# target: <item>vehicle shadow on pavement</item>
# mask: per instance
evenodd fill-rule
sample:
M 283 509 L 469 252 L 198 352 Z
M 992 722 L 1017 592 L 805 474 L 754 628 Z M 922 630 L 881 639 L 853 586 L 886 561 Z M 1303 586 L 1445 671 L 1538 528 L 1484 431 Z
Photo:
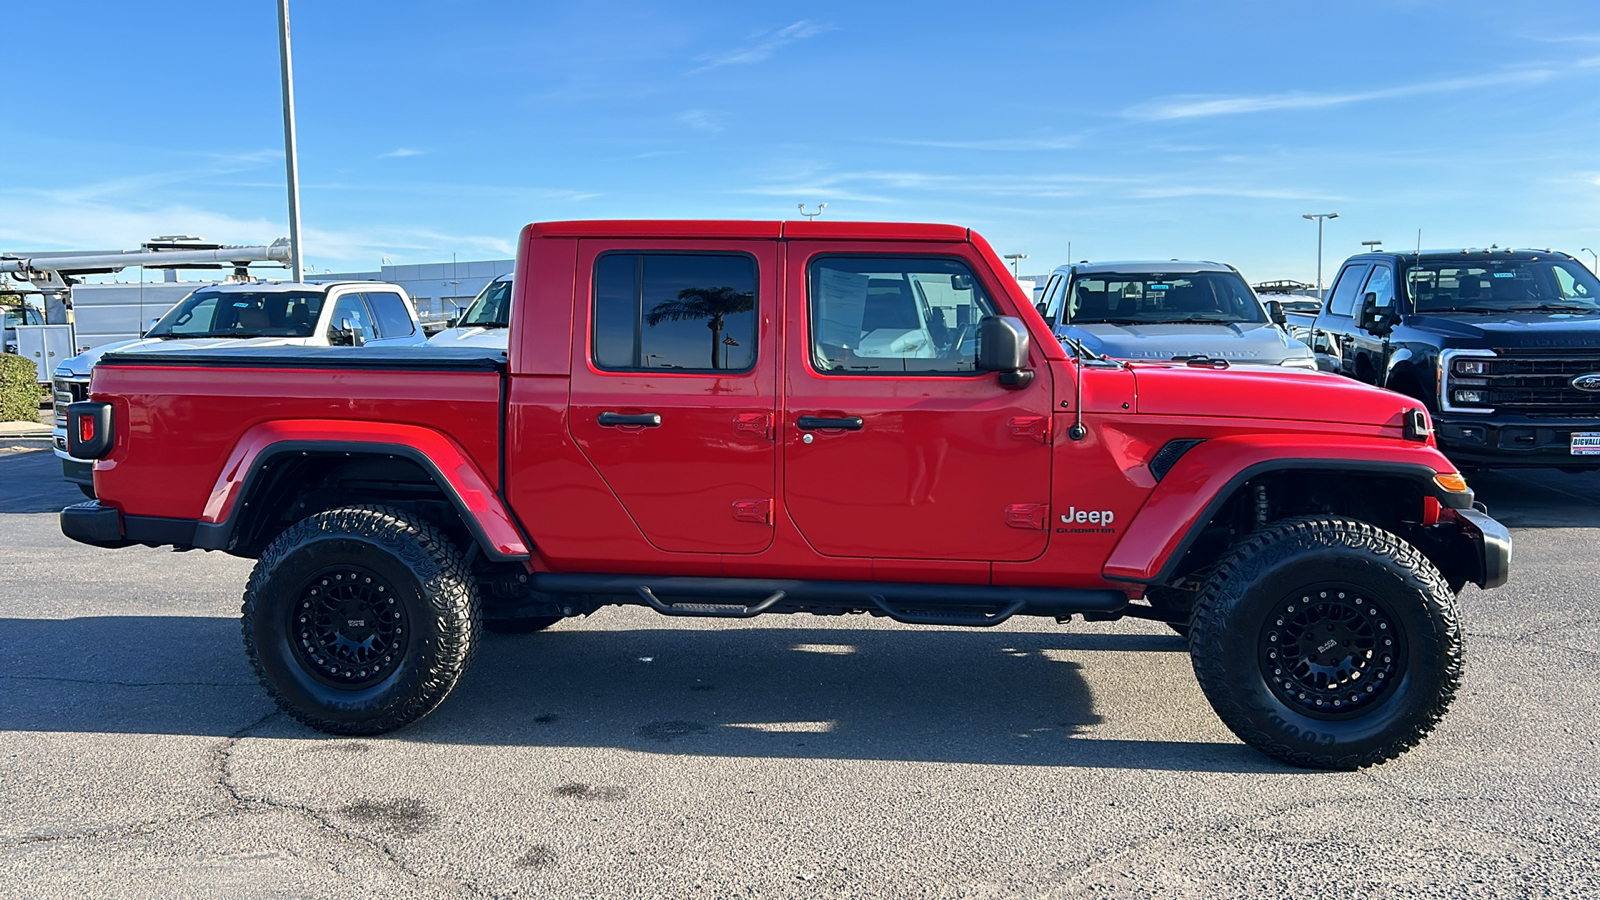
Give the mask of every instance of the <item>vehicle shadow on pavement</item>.
M 60 462 L 49 449 L 31 449 L 21 452 L 0 452 L 0 514 L 56 512 L 64 507 L 85 501 L 85 497 L 77 486 L 64 480 Z M 5 444 L 0 440 L 0 449 Z
M 1103 655 L 1140 651 L 1139 681 L 1128 694 L 1199 704 L 1181 639 L 1167 635 L 840 628 L 706 628 L 564 631 L 560 628 L 529 636 L 487 635 L 468 676 L 439 710 L 416 725 L 377 740 L 472 745 L 623 748 L 650 753 L 773 758 L 861 759 L 1235 772 L 1289 771 L 1233 741 L 1195 740 L 1180 716 L 1150 718 L 1147 699 L 1126 712 L 1115 733 L 1137 729 L 1150 739 L 1112 739 L 1095 735 L 1104 721 L 1081 671 Z M 247 666 L 234 619 L 150 616 L 66 619 L 0 619 L 0 730 L 227 736 L 272 710 L 270 703 Z M 279 716 L 251 734 L 301 740 L 326 738 Z
M 1476 472 L 1469 475 L 1469 485 L 1475 490 L 1477 499 L 1486 505 L 1491 515 L 1507 527 L 1600 527 L 1600 471 L 1572 474 L 1553 469 L 1501 469 Z

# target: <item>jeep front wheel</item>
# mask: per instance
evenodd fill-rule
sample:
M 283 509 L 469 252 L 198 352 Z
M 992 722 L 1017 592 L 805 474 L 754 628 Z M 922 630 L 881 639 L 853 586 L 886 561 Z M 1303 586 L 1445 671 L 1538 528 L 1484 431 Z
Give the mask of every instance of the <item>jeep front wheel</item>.
M 1392 759 L 1418 743 L 1434 728 L 1455 695 L 1463 670 L 1463 647 L 1452 596 L 1443 576 L 1419 551 L 1395 535 L 1364 522 L 1338 518 L 1301 518 L 1275 523 L 1232 549 L 1218 564 L 1194 606 L 1190 639 L 1192 662 L 1201 687 L 1224 723 L 1240 738 L 1263 753 L 1296 766 L 1332 769 L 1354 769 Z
M 263 686 L 283 711 L 310 727 L 333 734 L 376 734 L 399 728 L 425 716 L 440 704 L 458 682 L 477 647 L 479 626 L 475 584 L 459 552 L 438 529 L 401 510 L 378 506 L 354 506 L 315 514 L 290 527 L 270 544 L 255 566 L 244 595 L 242 629 L 247 653 Z

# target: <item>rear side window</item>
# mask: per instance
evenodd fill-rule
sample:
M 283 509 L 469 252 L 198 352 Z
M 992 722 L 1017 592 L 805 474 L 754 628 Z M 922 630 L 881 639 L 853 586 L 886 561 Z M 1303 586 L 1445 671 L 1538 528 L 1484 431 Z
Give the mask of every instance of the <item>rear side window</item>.
M 393 292 L 369 292 L 364 295 L 372 312 L 376 317 L 383 337 L 390 338 L 406 336 L 414 333 L 414 326 L 401 296 Z
M 599 369 L 627 371 L 661 369 L 695 372 L 747 371 L 755 364 L 757 329 L 757 270 L 754 258 L 740 254 L 690 254 L 610 253 L 596 261 L 592 318 L 592 354 Z
M 1371 266 L 1363 263 L 1348 266 L 1341 272 L 1335 285 L 1329 301 L 1328 310 L 1330 314 L 1348 317 L 1352 316 L 1357 294 L 1366 278 Z
M 978 323 L 996 309 L 970 268 L 960 260 L 935 257 L 885 257 L 824 257 L 811 262 L 809 273 L 809 317 L 813 369 L 823 374 L 868 375 L 962 375 L 977 372 Z

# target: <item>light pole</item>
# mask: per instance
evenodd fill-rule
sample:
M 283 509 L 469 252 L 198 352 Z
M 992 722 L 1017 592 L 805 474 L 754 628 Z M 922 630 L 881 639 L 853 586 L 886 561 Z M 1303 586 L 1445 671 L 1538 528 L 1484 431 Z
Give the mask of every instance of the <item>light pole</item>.
M 1383 242 L 1380 240 L 1369 240 L 1360 242 L 1363 246 L 1367 248 L 1367 252 L 1375 252 L 1380 248 Z
M 1316 221 L 1318 226 L 1317 275 L 1317 292 L 1319 299 L 1322 295 L 1322 261 L 1323 239 L 1323 225 L 1325 220 L 1339 217 L 1337 213 L 1328 213 L 1326 214 L 1303 214 L 1303 218 Z
M 300 282 L 303 276 L 299 219 L 300 210 L 298 184 L 292 73 L 289 30 L 288 0 L 278 0 L 278 11 L 284 128 L 289 214 L 291 264 L 292 282 Z
M 1017 253 L 1004 255 L 1004 259 L 1011 261 L 1013 268 L 1014 277 L 1019 277 L 1019 265 L 1021 260 L 1029 258 L 1029 254 Z
M 1590 252 L 1593 262 L 1591 269 L 1592 273 L 1600 274 L 1600 254 L 1589 248 L 1582 248 L 1580 252 Z

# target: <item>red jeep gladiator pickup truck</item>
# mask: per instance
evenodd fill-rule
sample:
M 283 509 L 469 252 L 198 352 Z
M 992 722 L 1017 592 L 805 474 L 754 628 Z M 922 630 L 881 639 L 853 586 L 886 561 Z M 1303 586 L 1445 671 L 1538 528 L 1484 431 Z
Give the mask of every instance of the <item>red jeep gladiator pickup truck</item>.
M 1187 635 L 1197 680 L 1223 721 L 1248 744 L 1294 765 L 1349 769 L 1390 759 L 1424 738 L 1445 711 L 1461 678 L 1464 649 L 1452 597 L 1468 582 L 1495 588 L 1507 578 L 1511 542 L 1436 448 L 1428 415 L 1413 399 L 1321 373 L 1230 369 L 1223 362 L 1119 363 L 1058 343 L 986 241 L 963 227 L 916 224 L 676 221 L 530 224 L 520 238 L 509 349 L 232 349 L 106 356 L 94 372 L 90 399 L 70 407 L 72 455 L 92 459 L 98 500 L 63 510 L 62 531 L 83 543 L 211 548 L 258 560 L 243 597 L 243 642 L 264 686 L 286 712 L 311 727 L 338 734 L 381 733 L 418 720 L 445 699 L 472 658 L 482 628 L 531 631 L 608 604 L 644 604 L 666 615 L 741 618 L 770 612 L 869 613 L 912 624 L 992 626 L 1018 614 L 1068 619 L 1154 618 Z

